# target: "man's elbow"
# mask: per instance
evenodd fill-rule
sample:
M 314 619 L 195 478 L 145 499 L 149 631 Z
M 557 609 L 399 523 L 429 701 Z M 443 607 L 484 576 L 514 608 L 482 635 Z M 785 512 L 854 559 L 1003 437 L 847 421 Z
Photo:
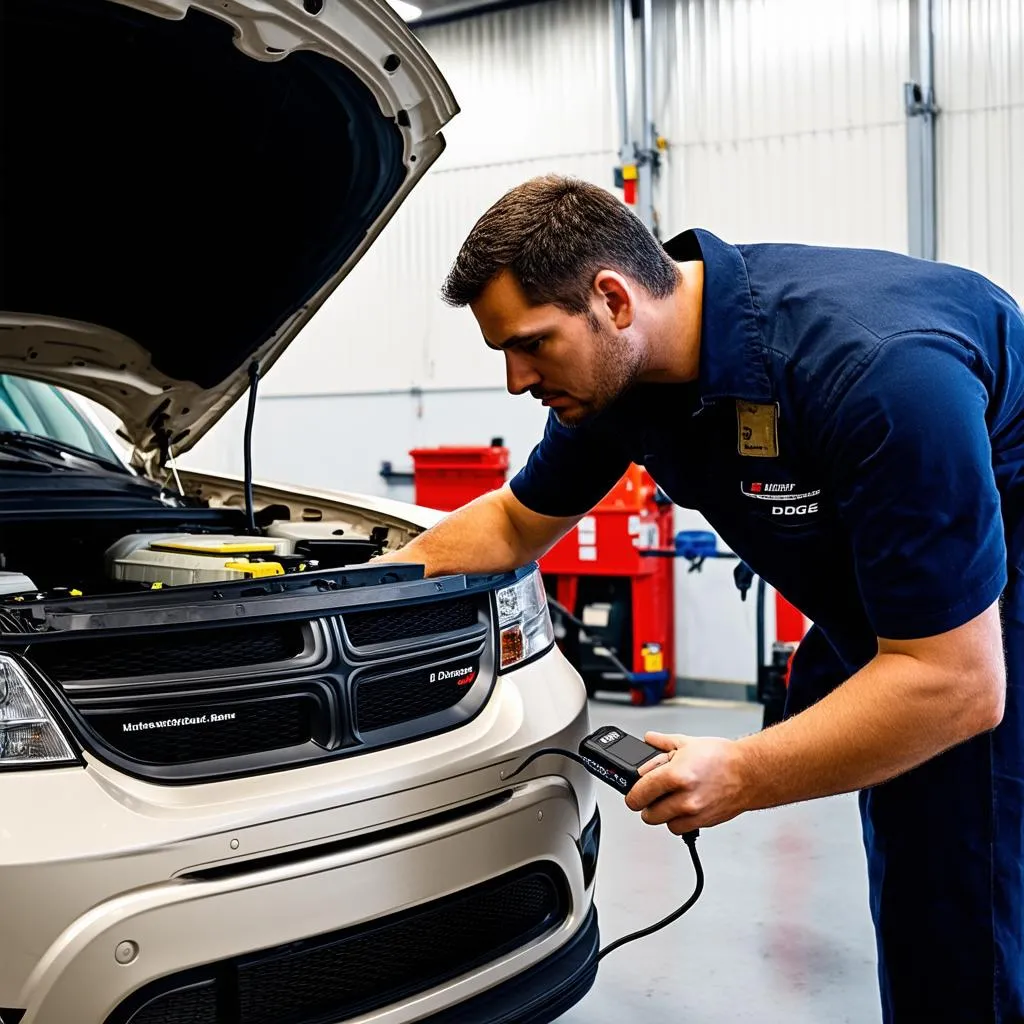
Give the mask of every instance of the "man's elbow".
M 967 738 L 993 730 L 1000 724 L 1004 716 L 1006 692 L 1005 670 L 1001 667 L 979 669 L 966 692 L 970 694 L 969 704 L 965 711 L 964 724 L 969 730 Z
M 988 721 L 984 731 L 995 729 L 1002 721 L 1005 709 L 1006 688 L 1005 675 L 1000 673 L 997 680 L 993 680 L 990 689 L 988 705 Z

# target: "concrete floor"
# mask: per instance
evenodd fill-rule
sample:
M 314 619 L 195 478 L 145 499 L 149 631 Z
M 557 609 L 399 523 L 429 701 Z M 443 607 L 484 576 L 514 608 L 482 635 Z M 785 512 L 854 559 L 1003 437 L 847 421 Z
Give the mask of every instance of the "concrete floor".
M 558 1024 L 638 1024 L 645 1019 L 694 1024 L 753 1021 L 759 1024 L 875 1024 L 880 1021 L 874 949 L 856 797 L 846 796 L 746 815 L 701 834 L 698 847 L 707 878 L 703 896 L 685 916 L 662 931 L 616 950 L 603 960 L 593 990 Z M 644 826 L 609 786 L 599 792 L 603 827 L 597 893 L 603 944 L 655 921 L 683 902 L 692 890 L 693 874 L 684 844 L 665 830 Z M 741 736 L 760 729 L 760 709 L 751 706 L 671 704 L 636 709 L 612 697 L 591 702 L 592 724 L 616 724 L 641 737 L 646 729 L 695 735 Z

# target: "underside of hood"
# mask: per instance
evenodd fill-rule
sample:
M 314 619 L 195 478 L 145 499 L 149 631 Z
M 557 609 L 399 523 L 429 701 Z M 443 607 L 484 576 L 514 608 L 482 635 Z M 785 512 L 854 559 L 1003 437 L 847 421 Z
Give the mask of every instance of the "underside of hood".
M 2 261 L 0 268 L 0 371 L 41 379 L 87 394 L 117 413 L 143 462 L 151 464 L 187 450 L 246 390 L 252 360 L 264 373 L 349 270 L 443 147 L 440 129 L 456 110 L 452 95 L 419 44 L 382 0 L 68 0 L 3 0 Z

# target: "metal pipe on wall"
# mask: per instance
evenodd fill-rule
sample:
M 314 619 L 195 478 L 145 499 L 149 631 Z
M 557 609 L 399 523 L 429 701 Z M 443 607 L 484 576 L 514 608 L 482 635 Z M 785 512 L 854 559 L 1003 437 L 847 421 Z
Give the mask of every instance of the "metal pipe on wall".
M 629 31 L 627 39 L 627 0 L 612 0 L 613 39 L 620 142 L 617 186 L 631 190 L 626 202 L 633 206 L 638 217 L 657 236 L 654 200 L 654 174 L 658 164 L 658 152 L 653 117 L 654 76 L 653 61 L 653 0 L 629 0 Z M 633 99 L 638 93 L 640 104 L 640 124 L 638 133 L 634 133 Z M 632 81 L 629 72 L 627 58 L 630 47 L 634 58 Z
M 653 151 L 655 147 L 653 112 L 653 93 L 654 89 L 653 78 L 653 0 L 643 0 L 642 13 L 642 55 L 643 113 L 642 146 L 645 150 Z
M 935 102 L 934 76 L 933 0 L 910 0 L 910 59 L 912 80 L 904 85 L 904 95 L 907 126 L 908 251 L 911 255 L 932 260 L 937 259 L 936 144 L 936 116 L 940 112 Z
M 617 95 L 619 119 L 619 159 L 624 163 L 633 158 L 630 124 L 629 96 L 626 55 L 626 40 L 625 21 L 626 11 L 625 0 L 613 0 L 612 6 L 616 91 Z
M 639 147 L 640 151 L 638 178 L 637 212 L 639 217 L 650 230 L 655 231 L 654 198 L 653 192 L 654 180 L 654 163 L 656 156 L 653 121 L 653 0 L 642 0 L 640 17 L 641 29 L 640 77 L 641 81 L 641 126 Z

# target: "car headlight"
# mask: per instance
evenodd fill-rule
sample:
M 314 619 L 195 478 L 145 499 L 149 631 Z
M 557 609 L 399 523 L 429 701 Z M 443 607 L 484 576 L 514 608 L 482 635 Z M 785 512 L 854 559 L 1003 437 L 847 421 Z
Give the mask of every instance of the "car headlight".
M 552 646 L 554 638 L 547 597 L 541 574 L 536 568 L 514 584 L 498 591 L 496 595 L 500 643 L 500 670 L 507 670 L 538 655 Z
M 76 764 L 77 760 L 69 744 L 25 673 L 15 660 L 0 654 L 0 768 L 45 765 Z

